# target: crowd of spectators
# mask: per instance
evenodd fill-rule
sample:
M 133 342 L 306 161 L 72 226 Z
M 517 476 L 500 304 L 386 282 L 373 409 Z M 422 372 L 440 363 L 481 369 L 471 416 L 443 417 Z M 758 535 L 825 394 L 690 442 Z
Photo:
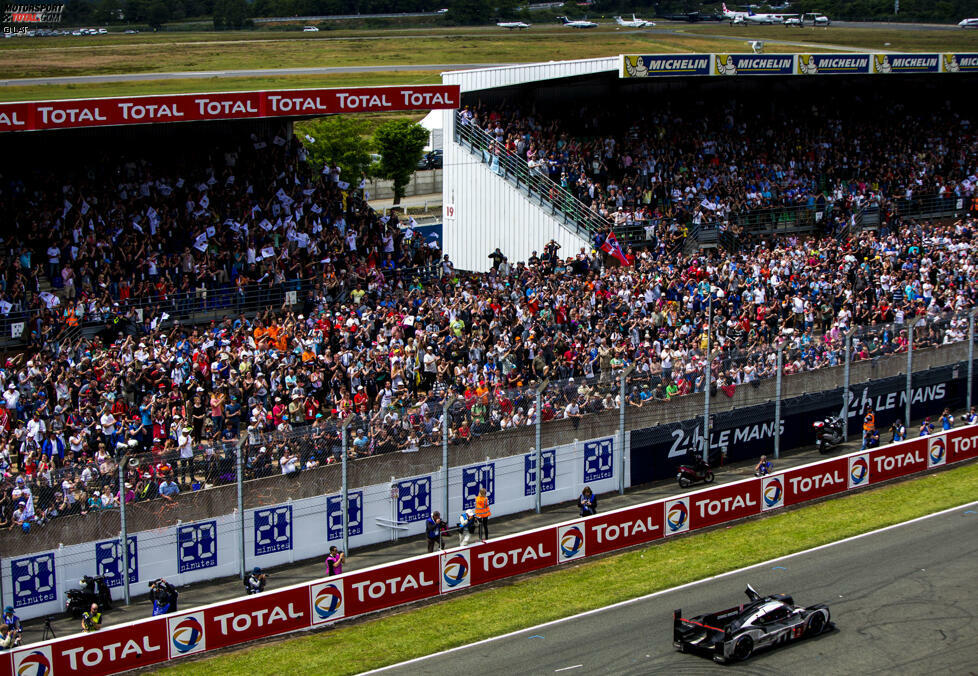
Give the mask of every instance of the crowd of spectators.
M 336 169 L 311 171 L 296 140 L 275 139 L 184 156 L 173 164 L 140 159 L 83 166 L 70 180 L 45 174 L 3 183 L 0 201 L 6 230 L 21 238 L 3 246 L 8 259 L 2 302 L 32 310 L 30 349 L 2 363 L 0 422 L 0 526 L 27 529 L 56 516 L 117 507 L 120 501 L 173 500 L 178 493 L 233 481 L 235 448 L 244 443 L 248 477 L 296 473 L 340 458 L 340 422 L 352 414 L 349 457 L 416 449 L 442 441 L 442 403 L 451 398 L 449 433 L 453 443 L 559 416 L 568 419 L 619 406 L 616 376 L 626 364 L 636 364 L 627 389 L 627 406 L 644 406 L 705 389 L 707 333 L 717 354 L 710 365 L 717 392 L 727 394 L 774 373 L 774 344 L 787 340 L 786 374 L 840 363 L 847 328 L 868 327 L 852 344 L 856 360 L 906 350 L 906 323 L 916 315 L 928 318 L 914 334 L 917 348 L 964 339 L 967 320 L 953 315 L 974 306 L 978 261 L 974 220 L 887 223 L 879 232 L 862 232 L 840 243 L 826 233 L 761 238 L 735 251 L 667 252 L 656 246 L 628 252 L 630 265 L 617 266 L 599 250 L 562 251 L 552 241 L 526 262 L 512 262 L 498 249 L 486 273 L 462 272 L 410 227 L 374 213 Z M 674 159 L 640 160 L 649 171 L 612 176 L 610 163 L 625 171 L 626 143 L 611 142 L 612 153 L 600 161 L 606 188 L 580 173 L 573 183 L 594 186 L 599 210 L 631 194 L 632 206 L 664 212 L 687 199 L 666 193 L 647 203 L 637 196 L 666 183 L 663 172 L 701 154 L 670 133 L 650 133 L 648 147 L 676 146 Z M 203 298 L 219 289 L 253 288 L 260 284 L 259 310 L 228 307 L 224 317 L 201 326 L 175 322 L 165 313 L 174 294 Z M 726 182 L 712 183 L 719 166 L 712 159 L 684 174 L 700 200 L 752 200 Z M 105 325 L 94 337 L 70 332 L 80 317 L 96 314 Z M 811 168 L 794 167 L 800 193 L 778 188 L 778 199 L 793 199 L 810 188 Z M 537 412 L 531 387 L 546 378 L 552 381 Z M 592 150 L 561 134 L 567 153 Z M 136 457 L 122 467 L 124 489 L 116 479 L 124 452 Z M 39 291 L 44 278 L 53 284 L 46 296 Z M 297 306 L 285 294 L 302 289 Z M 946 181 L 958 191 L 966 180 Z M 717 148 L 729 145 L 717 132 Z

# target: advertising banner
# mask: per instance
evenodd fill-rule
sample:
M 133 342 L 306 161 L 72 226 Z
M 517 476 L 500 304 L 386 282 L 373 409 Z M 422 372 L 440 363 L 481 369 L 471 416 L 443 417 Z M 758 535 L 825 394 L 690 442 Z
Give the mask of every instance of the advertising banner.
M 37 675 L 52 676 L 67 674 L 99 676 L 106 673 L 112 673 L 149 666 L 166 660 L 168 656 L 166 622 L 163 618 L 153 618 L 140 622 L 102 629 L 96 634 L 79 634 L 67 637 L 57 642 L 34 647 L 29 646 L 13 652 L 13 673 L 19 676 Z
M 587 555 L 591 555 L 653 541 L 663 537 L 664 503 L 660 501 L 591 517 L 583 522 L 585 526 Z
M 630 78 L 687 75 L 710 75 L 710 69 L 711 55 L 707 54 L 692 55 L 674 54 L 659 54 L 655 55 L 622 55 L 622 62 L 621 77 Z
M 849 74 L 871 74 L 871 62 L 872 56 L 868 54 L 799 54 L 799 73 L 804 75 Z
M 909 53 L 911 54 L 874 54 L 874 72 L 879 74 L 902 73 L 940 73 L 941 61 L 941 55 L 935 54 Z
M 956 462 L 972 458 L 978 457 L 978 426 L 969 426 L 949 431 L 946 436 L 948 460 L 950 462 Z
M 805 466 L 785 471 L 781 474 L 784 484 L 784 505 L 792 505 L 809 500 L 820 498 L 847 490 L 850 486 L 848 482 L 848 462 L 846 458 L 838 458 L 813 465 Z
M 923 470 L 927 468 L 928 443 L 926 438 L 920 438 L 910 442 L 874 449 L 869 453 L 870 475 L 872 484 L 903 476 Z
M 416 110 L 453 109 L 459 106 L 460 90 L 456 85 L 399 86 L 186 94 L 142 96 L 11 103 L 0 103 L 0 131 L 31 131 L 51 129 L 157 123 L 261 118 L 344 113 Z
M 344 588 L 344 580 L 341 576 L 324 582 L 313 583 L 309 588 L 309 592 L 311 604 L 311 620 L 314 625 L 334 622 L 345 617 Z
M 713 54 L 714 68 L 712 72 L 716 75 L 792 75 L 795 71 L 795 54 Z
M 978 53 L 946 53 L 942 55 L 942 71 L 946 73 L 961 73 L 978 72 Z
M 557 563 L 555 532 L 553 527 L 515 536 L 486 542 L 470 548 L 470 555 L 472 566 L 472 584 L 475 585 L 551 566 Z
M 690 528 L 697 529 L 761 513 L 760 481 L 748 480 L 693 493 L 689 496 L 690 504 Z
M 426 556 L 379 568 L 347 574 L 343 578 L 345 593 L 344 605 L 347 616 L 352 616 L 422 599 L 439 594 L 440 562 L 438 556 Z
M 311 625 L 309 609 L 309 588 L 304 586 L 248 596 L 235 601 L 208 607 L 204 613 L 207 649 L 215 649 L 255 639 L 306 628 Z

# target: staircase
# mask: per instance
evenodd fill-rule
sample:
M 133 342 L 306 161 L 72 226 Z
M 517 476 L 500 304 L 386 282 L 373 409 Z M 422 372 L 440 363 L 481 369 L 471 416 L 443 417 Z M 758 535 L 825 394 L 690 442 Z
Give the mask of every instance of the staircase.
M 492 136 L 476 126 L 463 121 L 460 115 L 456 113 L 455 126 L 455 141 L 488 166 L 493 173 L 515 186 L 527 199 L 584 240 L 593 241 L 594 234 L 612 229 L 612 221 L 593 212 L 566 189 L 553 181 L 544 173 L 530 168 L 525 160 L 510 152 Z

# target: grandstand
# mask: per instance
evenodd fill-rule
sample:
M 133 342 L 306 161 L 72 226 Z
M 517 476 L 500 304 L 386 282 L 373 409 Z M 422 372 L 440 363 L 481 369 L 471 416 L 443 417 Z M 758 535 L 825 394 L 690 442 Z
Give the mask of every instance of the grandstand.
M 627 442 L 616 412 L 626 407 L 637 431 L 696 416 L 698 405 L 687 395 L 717 391 L 738 406 L 770 399 L 778 346 L 787 347 L 784 374 L 797 374 L 906 353 L 911 320 L 925 318 L 913 339 L 918 351 L 965 341 L 975 297 L 975 151 L 973 123 L 964 112 L 974 75 L 890 75 L 621 78 L 621 58 L 447 73 L 441 93 L 461 91 L 461 101 L 444 99 L 446 158 L 442 252 L 399 220 L 372 213 L 355 179 L 308 166 L 286 110 L 281 117 L 113 126 L 6 135 L 0 197 L 4 251 L 0 333 L 9 351 L 3 365 L 2 527 L 19 529 L 18 554 L 118 537 L 117 506 L 131 503 L 129 532 L 156 531 L 249 509 L 339 493 L 339 462 L 355 459 L 352 484 L 366 501 L 388 480 L 395 504 L 400 479 L 540 450 L 530 428 L 550 422 L 549 447 L 612 439 L 623 459 Z M 385 502 L 388 513 L 369 524 L 359 545 L 418 531 Z M 235 499 L 239 456 L 248 497 Z M 626 483 L 623 464 L 598 480 Z M 446 500 L 467 495 L 445 481 Z M 322 517 L 321 499 L 308 513 Z

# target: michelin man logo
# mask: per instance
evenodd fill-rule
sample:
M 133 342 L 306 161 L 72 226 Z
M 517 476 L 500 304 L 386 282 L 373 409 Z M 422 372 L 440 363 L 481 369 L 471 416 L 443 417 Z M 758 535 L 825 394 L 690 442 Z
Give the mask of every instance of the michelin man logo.
M 958 61 L 957 60 L 956 54 L 944 54 L 944 71 L 950 73 L 956 73 L 960 70 Z
M 731 55 L 717 55 L 715 64 L 717 73 L 721 75 L 737 75 L 737 70 L 734 61 Z
M 812 55 L 802 55 L 800 58 L 800 70 L 801 74 L 809 75 L 818 73 L 817 63 Z
M 882 54 L 875 55 L 876 73 L 891 73 L 892 70 L 888 55 Z
M 625 69 L 629 77 L 646 77 L 648 74 L 648 70 L 641 56 L 631 57 L 625 56 L 624 59 L 625 65 Z

